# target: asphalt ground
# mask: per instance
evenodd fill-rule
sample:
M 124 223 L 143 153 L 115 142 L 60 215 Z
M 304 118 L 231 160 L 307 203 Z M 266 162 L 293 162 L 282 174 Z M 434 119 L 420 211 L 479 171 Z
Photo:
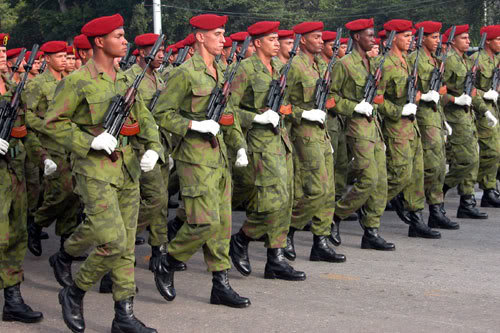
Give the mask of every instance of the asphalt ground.
M 446 198 L 447 215 L 460 223 L 460 231 L 442 231 L 442 240 L 407 238 L 408 227 L 399 220 L 394 212 L 385 212 L 382 221 L 381 236 L 397 245 L 395 253 L 360 249 L 362 230 L 357 222 L 344 222 L 341 227 L 343 244 L 336 249 L 347 256 L 347 262 L 338 264 L 312 262 L 308 260 L 312 239 L 311 232 L 297 232 L 295 238 L 298 258 L 292 266 L 307 273 L 307 280 L 302 283 L 263 279 L 266 253 L 263 243 L 251 243 L 250 254 L 253 272 L 250 277 L 244 278 L 234 268 L 230 273 L 231 286 L 239 293 L 251 299 L 252 304 L 247 310 L 210 305 L 211 276 L 206 270 L 201 250 L 187 264 L 189 270 L 174 274 L 177 297 L 173 302 L 167 302 L 157 293 L 152 274 L 148 271 L 149 245 L 137 246 L 137 262 L 136 277 L 139 293 L 136 297 L 134 309 L 137 317 L 160 332 L 431 332 L 500 332 L 500 209 L 488 208 L 489 220 L 455 219 L 459 198 L 453 191 Z M 28 253 L 25 263 L 25 281 L 22 285 L 22 293 L 27 303 L 44 313 L 44 322 L 30 325 L 0 322 L 0 333 L 29 332 L 69 332 L 63 321 L 57 295 L 60 288 L 53 276 L 47 258 L 57 250 L 59 241 L 50 228 L 50 240 L 43 241 L 44 253 L 40 258 Z M 98 294 L 96 285 L 92 291 L 87 293 L 84 300 L 87 332 L 109 332 L 114 314 L 112 296 Z M 234 212 L 233 234 L 239 229 L 245 217 L 243 212 Z M 427 208 L 423 216 L 427 220 Z

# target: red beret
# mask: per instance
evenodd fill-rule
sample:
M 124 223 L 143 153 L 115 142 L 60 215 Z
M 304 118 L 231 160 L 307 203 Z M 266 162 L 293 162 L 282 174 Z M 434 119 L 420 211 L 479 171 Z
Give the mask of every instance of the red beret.
M 323 31 L 322 34 L 322 38 L 324 42 L 332 41 L 336 39 L 337 33 L 333 31 Z
M 38 51 L 36 56 L 35 59 L 36 60 L 40 60 L 43 55 L 43 52 L 39 51 Z M 25 61 L 28 61 L 31 54 L 31 51 L 27 51 L 29 52 L 26 52 L 25 57 Z
M 491 26 L 486 26 L 481 28 L 480 32 L 481 36 L 484 32 L 485 33 L 487 34 L 487 40 L 491 40 L 496 38 L 500 36 L 500 25 L 489 25 Z
M 67 52 L 67 43 L 64 41 L 50 41 L 45 43 L 41 46 L 40 50 L 46 53 L 50 53 Z
M 78 53 L 77 51 L 75 54 L 75 58 L 76 60 L 80 60 L 81 58 Z
M 293 39 L 294 37 L 294 31 L 292 30 L 278 30 L 278 35 L 280 39 Z
M 5 46 L 3 47 L 7 46 L 8 41 L 10 37 L 8 33 L 0 33 L 0 46 Z
M 349 22 L 345 24 L 346 28 L 352 31 L 358 31 L 367 29 L 375 27 L 374 26 L 374 19 L 372 18 L 370 19 L 360 19 Z
M 304 22 L 297 25 L 293 27 L 293 31 L 298 34 L 305 34 L 316 31 L 323 31 L 324 27 L 324 26 L 323 22 L 317 22 L 319 21 L 315 22 Z
M 412 28 L 411 33 L 412 31 L 412 35 L 416 35 L 417 31 L 416 29 Z
M 189 22 L 195 28 L 206 30 L 212 30 L 223 27 L 226 23 L 229 18 L 226 16 L 221 16 L 213 14 L 202 14 L 204 15 L 199 15 L 191 18 Z
M 67 46 L 66 53 L 69 54 L 76 55 L 76 51 L 74 47 L 72 46 Z
M 173 54 L 178 52 L 178 50 L 176 46 L 174 45 L 176 44 L 172 44 L 172 45 L 167 46 L 166 50 L 167 52 L 171 50 L 169 49 L 172 49 L 172 52 Z
M 455 36 L 457 36 L 461 34 L 465 33 L 469 31 L 469 25 L 467 24 L 465 25 L 460 25 L 456 26 Z M 447 38 L 448 40 L 449 35 L 451 32 L 451 26 L 450 28 L 446 30 L 445 35 Z
M 224 48 L 232 47 L 232 42 L 233 42 L 231 38 L 229 37 L 225 37 Z
M 139 55 L 139 51 L 140 50 L 136 49 L 132 52 L 132 55 L 137 57 Z
M 172 45 L 179 50 L 183 48 L 184 48 L 184 42 L 182 41 L 180 41 L 174 44 Z
M 92 48 L 90 43 L 85 35 L 81 34 L 77 36 L 76 36 L 73 41 L 73 45 L 78 49 L 87 50 Z
M 348 44 L 349 38 L 340 38 L 340 42 L 341 46 L 343 44 Z
M 381 38 L 375 38 L 374 43 L 375 41 L 375 45 L 379 45 L 381 42 Z
M 233 41 L 242 42 L 246 39 L 247 36 L 249 36 L 249 33 L 245 31 L 241 31 L 243 32 L 238 32 L 230 35 L 230 37 Z
M 398 33 L 409 31 L 413 31 L 413 26 L 412 22 L 408 20 L 398 19 L 394 19 L 389 21 L 384 24 L 384 29 L 388 32 L 392 31 L 396 31 Z
M 22 48 L 14 48 L 16 49 L 11 49 L 7 50 L 6 55 L 7 55 L 7 59 L 14 58 L 14 57 L 18 57 L 21 52 L 24 49 Z
M 193 33 L 190 34 L 183 40 L 184 46 L 192 46 L 196 41 L 195 37 Z
M 442 36 L 442 43 L 447 43 L 448 41 L 448 36 L 444 34 Z
M 116 29 L 122 27 L 124 24 L 124 19 L 120 14 L 116 14 L 111 16 L 105 16 L 97 18 L 85 24 L 81 29 L 81 33 L 88 37 L 104 36 L 110 33 Z
M 134 41 L 135 45 L 139 47 L 145 47 L 149 46 L 154 45 L 157 40 L 159 37 L 159 35 L 158 34 L 150 33 L 146 33 L 138 36 L 137 35 Z
M 433 21 L 425 21 L 415 24 L 415 26 L 418 30 L 421 27 L 425 28 L 424 29 L 424 33 L 427 34 L 432 34 L 440 31 L 442 27 L 442 23 Z
M 387 38 L 387 32 L 386 30 L 382 30 L 380 31 L 379 31 L 377 35 L 378 35 L 378 37 L 385 39 Z
M 261 21 L 254 24 L 253 24 L 247 28 L 247 32 L 252 36 L 266 35 L 279 32 L 278 31 L 278 30 L 280 23 L 279 21 Z

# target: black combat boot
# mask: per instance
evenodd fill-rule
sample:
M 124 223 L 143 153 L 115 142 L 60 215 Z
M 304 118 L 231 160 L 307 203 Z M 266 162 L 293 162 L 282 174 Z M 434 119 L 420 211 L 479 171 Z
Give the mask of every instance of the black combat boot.
M 430 228 L 423 222 L 422 211 L 416 211 L 414 212 L 409 212 L 408 216 L 411 220 L 408 233 L 408 237 L 416 237 L 434 239 L 441 239 L 441 234 L 437 231 L 433 230 Z
M 310 256 L 310 261 L 321 261 L 337 263 L 343 262 L 347 261 L 345 255 L 341 254 L 337 254 L 334 249 L 330 248 L 328 245 L 328 236 L 321 236 L 313 235 L 313 245 L 311 249 Z
M 329 236 L 329 240 L 331 241 L 333 245 L 337 246 L 341 245 L 340 228 L 340 224 L 342 220 L 336 215 L 334 215 L 333 222 L 331 226 L 331 232 Z
M 114 309 L 115 307 L 115 316 L 113 320 L 112 324 L 111 333 L 157 333 L 157 330 L 152 328 L 147 327 L 140 320 L 136 318 L 133 312 L 133 297 L 120 301 L 115 302 Z
M 428 226 L 431 228 L 436 228 L 454 230 L 459 229 L 459 224 L 450 220 L 444 213 L 443 215 L 441 204 L 436 204 L 434 205 L 429 205 L 429 211 L 430 213 L 428 221 Z
M 288 260 L 293 261 L 296 259 L 296 254 L 294 244 L 294 235 L 297 229 L 293 228 L 295 227 L 290 226 L 289 231 L 287 235 L 287 244 L 284 251 L 284 255 Z
M 49 237 L 48 233 L 42 230 L 40 233 L 39 237 L 41 240 L 45 240 L 49 239 Z M 34 223 L 34 216 L 30 215 L 27 218 L 28 227 L 29 229 L 29 225 Z
M 251 275 L 252 270 L 248 254 L 248 247 L 251 240 L 248 236 L 247 237 L 241 228 L 237 233 L 231 236 L 230 247 L 229 253 L 232 260 L 234 266 L 242 275 L 247 276 Z
M 306 274 L 301 271 L 297 271 L 285 260 L 283 248 L 268 248 L 267 251 L 267 262 L 265 268 L 265 275 L 264 275 L 266 279 L 279 279 L 291 281 L 302 281 L 306 279 Z
M 410 219 L 406 210 L 404 206 L 404 197 L 402 193 L 400 193 L 394 197 L 390 202 L 392 206 L 396 212 L 398 216 L 404 223 L 409 224 L 410 224 Z
M 64 250 L 64 244 L 67 239 L 72 235 L 70 234 L 66 235 L 62 235 L 60 239 L 60 251 Z M 72 260 L 75 261 L 84 261 L 86 260 L 88 256 L 85 254 L 81 256 L 72 257 Z
M 113 283 L 111 278 L 111 274 L 112 273 L 108 272 L 101 278 L 99 289 L 99 293 L 106 294 L 111 294 L 112 292 Z
M 41 239 L 42 227 L 37 224 L 33 222 L 27 225 L 28 229 L 28 248 L 31 253 L 36 256 L 41 256 L 42 254 L 42 248 Z
M 481 207 L 489 207 L 500 208 L 500 193 L 495 189 L 488 189 L 484 190 L 483 195 L 481 201 Z
M 182 226 L 184 222 L 181 220 L 176 216 L 176 217 L 168 222 L 167 227 L 168 225 L 168 230 L 167 234 L 169 242 L 171 242 L 175 237 L 179 230 Z
M 152 254 L 149 263 L 149 271 L 154 272 L 156 268 L 166 260 L 166 245 L 161 245 L 163 246 L 152 246 Z M 180 261 L 176 261 L 171 268 L 175 271 L 184 271 L 187 269 L 187 265 L 183 262 Z
M 83 313 L 83 299 L 85 295 L 85 291 L 82 290 L 75 285 L 64 287 L 59 293 L 59 303 L 61 304 L 63 317 L 64 321 L 69 329 L 73 332 L 81 333 L 85 331 L 85 323 Z
M 153 269 L 155 284 L 159 292 L 164 299 L 168 301 L 172 301 L 176 298 L 176 293 L 174 285 L 174 274 L 175 270 L 172 268 L 182 263 L 173 257 L 166 253 L 161 253 L 161 259 L 155 262 L 159 265 L 153 265 Z
M 175 209 L 179 207 L 179 202 L 173 197 L 176 195 L 173 195 L 169 197 L 168 204 L 168 208 L 171 209 Z
M 73 282 L 71 270 L 71 265 L 73 260 L 71 256 L 63 250 L 61 250 L 55 254 L 50 257 L 49 260 L 50 265 L 53 269 L 55 278 L 59 284 L 63 287 L 65 287 L 73 285 Z
M 21 295 L 20 288 L 20 284 L 16 284 L 16 285 L 9 287 L 4 288 L 4 301 L 3 314 L 2 321 L 17 321 L 25 323 L 35 323 L 40 321 L 43 319 L 43 315 L 41 312 L 33 311 L 31 307 L 26 304 L 25 303 Z
M 378 233 L 378 228 L 371 228 L 365 227 L 364 232 L 361 243 L 361 249 L 371 249 L 385 251 L 394 251 L 396 246 L 392 243 L 386 242 Z
M 145 244 L 146 241 L 145 238 L 138 236 L 136 236 L 135 245 L 138 246 Z
M 213 272 L 213 280 L 212 278 L 213 285 L 211 293 L 210 303 L 218 305 L 224 305 L 235 308 L 244 308 L 250 306 L 251 303 L 249 299 L 241 296 L 231 288 L 228 278 L 227 270 L 221 271 Z
M 356 213 L 354 213 L 350 214 L 347 218 L 343 219 L 346 221 L 357 221 L 358 219 L 358 217 Z
M 443 200 L 450 188 L 452 187 L 450 187 L 446 184 L 444 184 L 443 187 Z
M 487 219 L 489 214 L 480 211 L 476 207 L 476 201 L 474 195 L 462 195 L 460 198 L 460 203 L 459 207 L 457 211 L 457 218 L 481 219 Z

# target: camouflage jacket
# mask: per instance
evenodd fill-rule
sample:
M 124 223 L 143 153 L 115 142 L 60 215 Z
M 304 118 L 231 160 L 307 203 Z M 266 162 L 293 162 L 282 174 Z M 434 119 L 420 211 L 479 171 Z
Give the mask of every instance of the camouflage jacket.
M 445 98 L 447 102 L 444 106 L 445 115 L 448 122 L 466 124 L 472 124 L 474 115 L 470 112 L 469 113 L 467 107 L 457 105 L 451 102 L 452 97 L 458 97 L 464 93 L 467 72 L 472 68 L 473 63 L 466 55 L 460 56 L 452 47 L 448 52 L 448 58 L 445 65 L 445 71 L 443 80 L 443 84 L 447 86 L 447 94 Z M 482 98 L 478 95 L 472 98 L 473 106 L 476 112 L 481 117 L 488 109 Z
M 63 146 L 57 143 L 46 133 L 44 125 L 44 119 L 50 103 L 53 99 L 54 93 L 59 82 L 52 74 L 48 68 L 45 72 L 28 81 L 23 92 L 23 100 L 25 101 L 27 109 L 26 116 L 26 121 L 29 127 L 34 130 L 43 146 L 45 148 L 65 155 L 66 151 Z
M 432 126 L 443 129 L 444 117 L 443 109 L 441 103 L 437 105 L 433 102 L 427 102 L 420 100 L 416 117 L 420 126 Z M 418 89 L 422 94 L 430 92 L 430 82 L 434 68 L 439 68 L 441 62 L 433 55 L 430 58 L 422 48 L 419 55 L 418 70 Z M 412 52 L 409 57 L 410 64 L 414 64 L 416 58 L 417 52 Z
M 382 138 L 382 134 L 380 125 L 375 114 L 371 123 L 366 117 L 354 111 L 355 106 L 364 99 L 364 90 L 369 73 L 365 66 L 359 53 L 355 48 L 352 53 L 337 61 L 333 69 L 331 90 L 336 101 L 336 105 L 333 109 L 334 112 L 348 117 L 346 135 L 357 138 L 375 142 L 377 139 Z M 374 66 L 371 66 L 370 71 L 374 72 Z
M 204 165 L 214 168 L 223 167 L 228 165 L 226 146 L 223 139 L 222 131 L 216 136 L 219 144 L 217 148 L 212 148 L 206 135 L 188 129 L 192 120 L 201 121 L 206 119 L 206 113 L 212 90 L 218 85 L 221 86 L 224 77 L 221 69 L 215 62 L 215 67 L 217 71 L 217 78 L 212 77 L 202 57 L 196 52 L 192 57 L 171 73 L 157 104 L 154 116 L 159 126 L 169 132 L 182 137 L 179 143 L 175 148 L 171 158 L 189 163 Z M 236 147 L 246 148 L 246 144 L 236 116 L 235 121 L 231 127 L 238 133 L 233 135 Z
M 266 106 L 271 80 L 279 80 L 280 74 L 281 64 L 273 59 L 270 61 L 274 72 L 271 74 L 255 52 L 252 56 L 242 61 L 231 87 L 231 94 L 228 104 L 227 111 L 238 115 L 242 130 L 245 132 L 249 152 L 270 152 L 276 154 L 285 154 L 285 146 L 281 143 L 282 139 L 290 153 L 292 149 L 285 127 L 281 126 L 281 136 L 275 135 L 271 130 L 271 125 L 263 125 L 252 122 L 256 116 L 269 108 Z
M 112 162 L 106 152 L 101 150 L 97 151 L 91 149 L 91 144 L 95 137 L 104 132 L 102 125 L 112 98 L 118 94 L 124 94 L 132 82 L 123 72 L 117 72 L 114 81 L 96 65 L 92 58 L 83 66 L 60 82 L 45 117 L 45 131 L 58 143 L 74 154 L 73 172 L 103 181 L 115 184 L 120 184 L 123 180 L 122 166 L 124 166 L 134 181 L 138 181 L 141 171 L 138 158 L 125 138 L 120 134 L 119 139 L 119 145 L 116 149 L 120 157 L 116 162 Z M 138 94 L 128 122 L 139 122 L 140 132 L 136 136 L 140 143 L 144 144 L 146 149 L 151 149 L 161 154 L 162 150 L 157 129 L 153 118 Z
M 398 56 L 389 51 L 382 69 L 382 76 L 377 91 L 377 95 L 383 95 L 384 99 L 383 103 L 379 105 L 378 109 L 384 118 L 383 127 L 383 132 L 384 136 L 392 138 L 411 140 L 420 135 L 416 121 L 412 121 L 407 117 L 402 117 L 402 111 L 404 106 L 407 102 L 407 95 L 408 77 L 411 72 L 411 64 L 406 55 L 402 54 L 406 63 L 403 63 Z

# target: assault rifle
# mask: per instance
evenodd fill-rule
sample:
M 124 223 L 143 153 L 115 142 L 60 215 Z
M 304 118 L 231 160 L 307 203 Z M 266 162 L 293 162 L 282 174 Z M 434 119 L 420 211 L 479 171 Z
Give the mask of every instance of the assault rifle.
M 233 41 L 232 44 L 229 55 L 226 61 L 227 61 L 227 64 L 230 65 L 232 64 L 233 60 L 237 47 L 238 43 L 237 41 Z
M 443 53 L 439 70 L 436 66 L 433 70 L 431 74 L 430 86 L 430 90 L 434 90 L 434 91 L 438 92 L 442 85 L 443 76 L 444 74 L 445 64 L 448 54 L 448 52 L 451 46 L 451 42 L 455 36 L 456 26 L 452 26 L 449 37 L 448 41 L 446 42 L 447 48 L 445 53 Z M 436 51 L 436 57 L 439 51 L 440 54 L 442 51 L 442 37 L 440 40 L 441 45 Z
M 154 44 L 149 54 L 145 59 L 146 65 L 140 75 L 136 77 L 131 87 L 130 86 L 124 95 L 117 95 L 113 97 L 111 103 L 108 108 L 103 125 L 103 128 L 117 139 L 129 116 L 132 108 L 135 102 L 135 98 L 138 88 L 144 77 L 148 68 L 149 68 L 157 53 L 165 39 L 165 35 L 161 35 Z M 118 155 L 115 151 L 110 156 L 111 161 L 116 162 L 118 159 Z
M 289 53 L 290 57 L 287 62 L 287 64 L 283 67 L 281 75 L 279 79 L 272 80 L 270 84 L 270 89 L 267 98 L 266 106 L 275 112 L 279 115 L 279 113 L 285 94 L 287 86 L 287 78 L 293 59 L 297 53 L 297 50 L 300 42 L 301 34 L 297 34 L 292 48 Z M 271 125 L 273 133 L 276 135 L 279 134 L 278 128 Z
M 41 65 L 39 70 L 39 74 L 42 74 L 45 70 L 47 66 L 47 63 L 45 58 Z
M 336 38 L 332 47 L 333 51 L 333 55 L 328 64 L 328 66 L 323 78 L 319 78 L 316 83 L 315 98 L 315 108 L 326 112 L 326 104 L 331 84 L 331 75 L 333 68 L 333 66 L 336 62 L 338 53 L 340 46 L 340 40 L 342 33 L 342 28 L 338 28 Z M 320 128 L 324 129 L 324 124 L 319 123 Z
M 244 59 L 246 53 L 251 41 L 251 37 L 247 36 L 243 44 L 241 51 L 237 54 L 236 59 L 235 65 L 230 69 L 232 70 L 226 72 L 224 79 L 224 85 L 221 87 L 217 86 L 212 90 L 207 109 L 206 114 L 207 119 L 212 120 L 218 123 L 223 113 L 227 103 L 230 93 L 230 87 L 238 69 L 242 59 Z M 218 143 L 216 137 L 210 134 L 208 134 L 210 142 L 212 148 L 218 148 Z
M 158 72 L 161 73 L 170 65 L 170 63 L 169 59 L 173 52 L 173 50 L 171 47 L 168 52 L 164 55 L 164 59 L 163 59 L 162 63 L 158 69 Z
M 415 35 L 416 41 L 416 56 L 411 75 L 408 77 L 407 84 L 407 103 L 416 104 L 416 98 L 418 91 L 418 70 L 419 52 L 422 46 L 423 34 L 424 30 L 422 26 L 418 31 L 416 37 Z M 408 117 L 411 121 L 415 121 L 415 117 L 413 114 Z
M 345 55 L 347 55 L 351 53 L 352 53 L 353 47 L 353 41 L 352 37 L 349 37 L 346 50 Z
M 21 65 L 22 62 L 25 56 L 27 50 L 24 48 L 23 48 L 20 53 L 15 63 L 11 68 L 12 72 L 10 75 L 9 80 L 13 80 L 12 79 L 14 75 L 17 71 Z
M 189 51 L 190 46 L 185 46 L 187 47 L 181 48 L 178 52 L 178 54 L 176 60 L 172 63 L 173 67 L 177 67 L 181 65 L 184 61 Z
M 119 61 L 119 66 L 122 70 L 126 70 L 129 62 L 129 60 L 132 54 L 132 47 L 131 43 L 128 43 L 127 46 L 127 51 L 125 56 L 121 58 L 120 63 Z
M 499 65 L 494 69 L 492 83 L 491 89 L 495 91 L 498 91 L 499 86 L 500 82 L 500 62 Z
M 471 95 L 475 85 L 477 76 L 477 73 L 479 62 L 480 53 L 484 48 L 485 43 L 487 35 L 486 33 L 483 33 L 482 36 L 478 49 L 474 64 L 472 68 L 467 72 L 466 76 L 464 93 L 469 96 L 472 97 Z
M 435 52 L 435 56 L 438 57 L 440 57 L 442 52 L 443 36 L 442 34 L 440 37 L 440 38 L 437 48 Z M 454 26 L 455 28 L 456 30 L 456 26 Z

